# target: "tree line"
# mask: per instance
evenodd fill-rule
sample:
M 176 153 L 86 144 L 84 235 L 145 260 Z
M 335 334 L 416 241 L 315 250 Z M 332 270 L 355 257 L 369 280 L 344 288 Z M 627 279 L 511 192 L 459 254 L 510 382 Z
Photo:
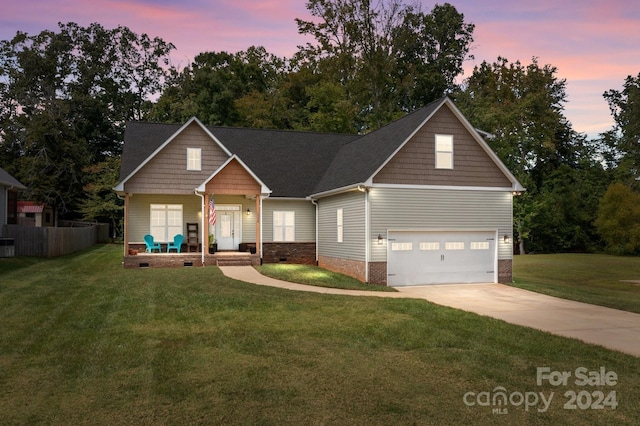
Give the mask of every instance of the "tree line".
M 367 133 L 448 94 L 474 126 L 493 135 L 486 141 L 528 190 L 514 200 L 515 235 L 521 252 L 599 251 L 604 249 L 623 254 L 640 253 L 640 208 L 637 203 L 640 153 L 640 74 L 626 78 L 623 89 L 604 92 L 616 126 L 592 140 L 574 130 L 563 113 L 567 84 L 552 65 L 540 65 L 535 57 L 527 64 L 500 57 L 494 62 L 483 61 L 460 84 L 464 61 L 471 59 L 474 26 L 451 4 L 436 5 L 428 12 L 398 0 L 309 0 L 306 5 L 313 20 L 297 19 L 298 32 L 311 40 L 289 58 L 279 57 L 256 45 L 239 52 L 203 52 L 181 70 L 170 64 L 174 44 L 120 27 L 110 30 L 96 23 L 83 27 L 73 23 L 59 24 L 57 31 L 46 30 L 34 35 L 18 32 L 13 39 L 0 41 L 0 165 L 30 188 L 24 197 L 49 204 L 63 217 L 108 221 L 118 229 L 123 207 L 111 189 L 118 179 L 124 129 L 129 120 L 183 123 L 194 115 L 206 124 L 345 133 Z

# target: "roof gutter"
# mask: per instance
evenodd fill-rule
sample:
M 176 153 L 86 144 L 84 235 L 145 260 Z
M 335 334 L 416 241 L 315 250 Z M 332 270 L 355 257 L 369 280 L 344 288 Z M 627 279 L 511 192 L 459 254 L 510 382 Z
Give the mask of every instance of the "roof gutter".
M 316 199 L 333 195 L 339 194 L 341 193 L 354 191 L 366 186 L 365 183 L 361 182 L 362 183 L 358 183 L 331 190 L 313 194 L 306 198 L 309 199 Z

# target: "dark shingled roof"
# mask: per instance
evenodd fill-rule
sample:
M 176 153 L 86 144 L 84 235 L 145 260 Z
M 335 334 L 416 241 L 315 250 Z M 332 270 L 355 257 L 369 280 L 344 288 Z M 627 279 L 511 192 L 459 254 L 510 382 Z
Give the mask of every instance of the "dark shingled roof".
M 362 183 L 371 177 L 412 134 L 429 117 L 445 102 L 446 98 L 442 98 L 375 131 L 363 136 L 355 135 L 207 126 L 206 127 L 232 154 L 236 154 L 272 191 L 272 196 L 300 198 Z M 120 179 L 123 180 L 184 125 L 172 124 L 129 122 L 126 127 Z
M 275 197 L 286 197 L 303 198 L 310 195 L 343 145 L 359 137 L 355 135 L 317 133 L 254 129 L 246 129 L 215 127 L 207 127 L 232 153 L 236 155 L 273 191 L 271 195 Z
M 237 155 L 272 191 L 272 196 L 282 197 L 303 198 L 311 194 L 342 146 L 361 136 L 357 135 L 321 133 L 205 126 L 231 153 Z M 157 149 L 184 125 L 170 124 L 131 122 L 126 127 L 120 178 L 121 182 L 129 175 Z
M 375 131 L 368 134 L 345 145 L 338 154 L 315 189 L 313 193 L 319 193 L 365 182 L 418 128 L 427 118 L 441 106 L 445 98 L 442 98 Z

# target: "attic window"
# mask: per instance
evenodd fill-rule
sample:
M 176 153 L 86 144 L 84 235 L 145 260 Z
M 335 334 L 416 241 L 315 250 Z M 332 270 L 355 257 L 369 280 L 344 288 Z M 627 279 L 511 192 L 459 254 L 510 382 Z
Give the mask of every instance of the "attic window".
M 201 148 L 187 148 L 187 171 L 201 171 Z
M 453 169 L 453 135 L 435 135 L 436 164 L 435 165 L 436 169 Z

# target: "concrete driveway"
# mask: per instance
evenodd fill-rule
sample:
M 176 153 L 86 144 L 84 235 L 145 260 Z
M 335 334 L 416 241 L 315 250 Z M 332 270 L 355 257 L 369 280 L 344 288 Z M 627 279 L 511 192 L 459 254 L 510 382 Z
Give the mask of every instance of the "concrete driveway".
M 501 284 L 449 284 L 423 286 L 401 287 L 396 288 L 403 294 L 425 299 L 436 304 L 455 308 L 499 319 L 513 324 L 517 324 L 592 343 L 640 357 L 640 314 L 632 313 L 553 297 Z
M 333 289 L 292 283 L 265 277 L 250 266 L 219 267 L 224 274 L 232 278 L 251 283 L 282 288 L 290 290 L 342 295 L 424 299 L 430 302 L 495 318 L 511 323 L 529 327 L 603 346 L 615 350 L 640 357 L 640 314 L 632 313 L 553 297 L 501 284 L 455 284 L 397 287 L 398 293 Z

